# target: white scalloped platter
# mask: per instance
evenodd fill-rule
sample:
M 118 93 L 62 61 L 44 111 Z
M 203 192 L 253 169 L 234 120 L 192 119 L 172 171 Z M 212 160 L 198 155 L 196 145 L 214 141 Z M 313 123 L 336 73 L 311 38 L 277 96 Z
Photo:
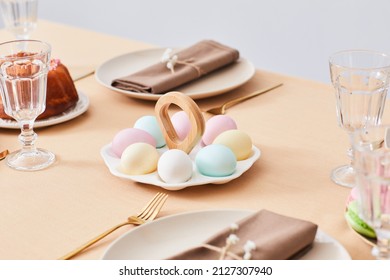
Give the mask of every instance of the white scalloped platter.
M 194 161 L 193 162 L 193 174 L 190 180 L 183 183 L 168 184 L 161 180 L 156 170 L 155 172 L 143 175 L 130 175 L 123 173 L 118 170 L 118 166 L 120 165 L 120 158 L 115 155 L 111 150 L 111 144 L 106 144 L 101 150 L 101 155 L 103 158 L 105 163 L 113 175 L 122 178 L 141 183 L 153 185 L 169 190 L 180 190 L 192 186 L 208 184 L 223 184 L 239 177 L 252 166 L 257 159 L 259 159 L 261 152 L 256 146 L 252 146 L 252 155 L 246 160 L 237 161 L 236 171 L 231 175 L 223 177 L 216 177 L 204 176 L 197 171 Z M 200 147 L 196 146 L 190 154 L 191 159 L 194 160 L 196 154 Z M 160 155 L 168 149 L 164 147 L 165 148 L 158 149 Z

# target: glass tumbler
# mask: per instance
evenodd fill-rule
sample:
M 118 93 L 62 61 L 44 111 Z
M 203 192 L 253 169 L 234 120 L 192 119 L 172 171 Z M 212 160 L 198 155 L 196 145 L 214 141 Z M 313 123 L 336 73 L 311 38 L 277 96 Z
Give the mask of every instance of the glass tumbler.
M 37 20 L 38 0 L 0 0 L 0 10 L 6 29 L 13 33 L 16 39 L 28 39 L 32 31 L 36 28 L 37 24 Z

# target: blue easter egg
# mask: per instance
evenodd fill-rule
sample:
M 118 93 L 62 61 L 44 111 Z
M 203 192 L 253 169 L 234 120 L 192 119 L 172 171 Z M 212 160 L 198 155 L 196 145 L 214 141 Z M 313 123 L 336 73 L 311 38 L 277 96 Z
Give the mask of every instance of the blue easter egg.
M 135 122 L 134 127 L 145 131 L 152 135 L 155 138 L 156 142 L 156 148 L 160 148 L 166 145 L 166 142 L 156 117 L 154 116 L 144 116 L 140 118 Z
M 236 158 L 234 154 L 230 149 L 223 145 L 217 144 L 211 144 L 201 149 L 197 154 L 195 158 L 195 163 L 197 168 L 200 173 L 207 176 L 216 177 L 221 177 L 228 176 L 234 173 L 236 169 L 237 162 Z

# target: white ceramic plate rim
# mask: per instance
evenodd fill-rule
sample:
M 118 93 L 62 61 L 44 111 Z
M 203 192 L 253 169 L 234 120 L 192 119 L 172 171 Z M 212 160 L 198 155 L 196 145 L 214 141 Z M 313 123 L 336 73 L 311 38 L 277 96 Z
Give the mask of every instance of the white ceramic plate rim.
M 65 122 L 75 118 L 86 112 L 89 106 L 89 100 L 88 96 L 78 90 L 79 99 L 74 108 L 69 109 L 61 114 L 51 117 L 46 119 L 36 120 L 34 124 L 34 128 L 45 127 Z M 0 127 L 3 128 L 16 129 L 20 129 L 18 123 L 14 120 L 8 120 L 0 118 Z
M 128 175 L 121 172 L 117 169 L 120 163 L 120 159 L 111 151 L 111 144 L 107 144 L 101 148 L 101 155 L 110 172 L 115 176 L 126 179 L 142 183 L 158 186 L 168 190 L 178 190 L 192 186 L 208 184 L 223 184 L 239 177 L 253 165 L 256 160 L 260 157 L 261 153 L 259 149 L 255 146 L 252 146 L 252 155 L 248 159 L 239 161 L 237 163 L 236 171 L 231 175 L 223 177 L 215 177 L 205 176 L 196 171 L 195 165 L 193 162 L 194 169 L 192 178 L 186 182 L 182 183 L 166 183 L 159 178 L 157 171 L 152 173 L 143 175 Z M 196 147 L 190 154 L 190 158 L 194 159 L 196 152 L 201 147 Z M 157 149 L 161 155 L 167 148 Z
M 107 88 L 134 98 L 148 100 L 157 100 L 164 94 L 157 94 L 141 93 L 119 89 L 115 87 L 111 86 L 111 82 L 116 78 L 125 76 L 143 69 L 151 65 L 159 62 L 162 55 L 166 48 L 155 48 L 127 53 L 110 59 L 102 63 L 97 69 L 95 73 L 95 77 L 98 82 Z M 224 67 L 209 74 L 197 80 L 174 89 L 175 91 L 179 91 L 189 96 L 193 99 L 198 99 L 205 98 L 221 94 L 234 89 L 245 83 L 255 75 L 255 69 L 254 65 L 242 56 L 239 60 L 231 65 Z
M 215 210 L 207 210 L 187 212 L 164 217 L 135 228 L 117 238 L 106 250 L 101 259 L 110 260 L 108 259 L 125 260 L 166 259 L 184 250 L 200 244 L 209 237 L 233 223 L 255 212 L 248 210 L 226 209 L 217 209 Z M 318 228 L 313 247 L 301 259 L 313 260 L 318 259 L 339 259 L 350 260 L 351 258 L 349 254 L 341 244 Z

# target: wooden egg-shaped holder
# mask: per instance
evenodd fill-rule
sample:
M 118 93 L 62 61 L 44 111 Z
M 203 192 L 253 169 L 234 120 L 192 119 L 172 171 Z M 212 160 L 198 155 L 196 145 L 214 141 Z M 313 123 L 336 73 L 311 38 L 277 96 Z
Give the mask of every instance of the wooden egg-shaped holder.
M 205 120 L 197 104 L 189 97 L 179 92 L 170 92 L 160 97 L 155 106 L 155 112 L 167 145 L 169 149 L 178 149 L 182 150 L 188 154 L 200 140 L 205 130 Z M 168 110 L 172 104 L 176 105 L 186 112 L 189 118 L 191 125 L 190 132 L 184 140 L 180 140 L 171 121 Z

